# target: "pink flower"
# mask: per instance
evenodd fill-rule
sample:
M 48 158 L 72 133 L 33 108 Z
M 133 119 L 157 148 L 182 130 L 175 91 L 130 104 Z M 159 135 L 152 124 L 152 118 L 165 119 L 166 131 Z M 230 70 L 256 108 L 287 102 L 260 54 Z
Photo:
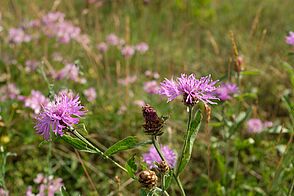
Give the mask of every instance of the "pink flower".
M 135 100 L 133 103 L 138 106 L 141 107 L 145 106 L 146 104 L 144 100 Z
M 147 43 L 142 42 L 142 43 L 137 44 L 135 48 L 136 48 L 136 49 L 139 53 L 143 54 L 148 51 L 149 47 Z
M 181 77 L 178 77 L 175 82 L 172 78 L 171 80 L 165 79 L 165 81 L 161 83 L 161 86 L 158 92 L 158 94 L 164 95 L 164 96 L 168 97 L 168 102 L 171 101 L 180 95 L 183 95 L 183 100 L 186 105 L 192 105 L 200 101 L 201 101 L 206 104 L 217 104 L 211 100 L 217 100 L 218 98 L 213 95 L 213 93 L 216 89 L 215 84 L 219 81 L 215 81 L 211 80 L 211 76 L 201 77 L 200 79 L 196 79 L 194 75 L 195 74 L 192 74 L 188 76 L 186 74 L 182 74 Z
M 22 28 L 11 28 L 9 31 L 9 33 L 8 38 L 9 42 L 16 44 L 20 44 L 24 42 L 28 42 L 32 39 L 30 35 L 26 34 Z
M 247 120 L 247 129 L 249 133 L 259 133 L 263 131 L 263 130 L 272 126 L 273 124 L 273 123 L 269 121 L 263 122 L 259 119 L 255 118 L 254 118 Z
M 11 100 L 18 99 L 20 92 L 19 90 L 14 83 L 9 83 L 1 87 L 0 88 L 0 101 L 4 101 L 9 99 Z
M 157 82 L 153 80 L 154 81 L 145 82 L 144 85 L 144 91 L 150 94 L 157 94 L 160 88 Z
M 96 96 L 96 92 L 95 88 L 91 87 L 92 88 L 89 88 L 83 91 L 84 94 L 89 102 L 93 102 L 96 98 L 97 94 Z
M 120 39 L 113 33 L 112 33 L 108 35 L 106 39 L 106 42 L 110 45 L 116 46 L 120 44 Z
M 68 64 L 66 64 L 64 68 L 63 68 L 59 71 L 56 73 L 52 73 L 54 78 L 58 80 L 64 79 L 68 79 L 76 82 L 83 83 L 85 82 L 84 79 L 79 77 L 79 67 L 77 65 L 70 63 Z
M 125 86 L 133 83 L 137 80 L 137 76 L 133 75 L 135 76 L 127 76 L 127 77 L 123 79 L 119 79 L 118 82 L 120 84 L 124 85 Z
M 52 128 L 53 132 L 57 135 L 63 136 L 63 130 L 74 125 L 78 123 L 81 116 L 85 115 L 84 107 L 80 103 L 78 94 L 76 96 L 71 92 L 64 92 L 64 91 L 55 96 L 54 101 L 48 103 L 43 109 L 36 119 L 37 121 L 35 128 L 38 134 L 43 135 L 44 139 L 48 140 L 50 137 L 50 129 Z
M 39 63 L 38 61 L 32 60 L 28 60 L 26 61 L 25 62 L 25 67 L 26 65 L 25 69 L 28 73 L 29 72 L 35 71 Z
M 159 163 L 162 161 L 157 151 L 156 151 L 155 147 L 152 146 L 147 153 L 143 154 L 143 158 L 144 162 L 146 162 L 150 169 L 155 168 L 157 167 L 155 163 Z M 177 157 L 174 151 L 167 146 L 161 146 L 161 150 L 163 154 L 164 157 L 171 168 L 174 168 L 175 166 Z
M 122 48 L 121 51 L 122 55 L 126 58 L 128 58 L 132 57 L 135 53 L 135 49 L 131 46 L 126 46 Z
M 290 45 L 294 46 L 294 32 L 290 31 L 292 32 L 289 32 L 289 34 L 290 35 L 286 36 L 286 43 Z
M 104 53 L 108 50 L 108 46 L 105 42 L 101 42 L 101 43 L 97 45 L 97 49 L 102 53 Z
M 35 114 L 39 114 L 42 108 L 43 107 L 44 107 L 49 103 L 49 99 L 44 96 L 40 91 L 32 90 L 31 93 L 31 95 L 25 99 L 25 107 L 29 107 L 29 108 L 33 109 Z

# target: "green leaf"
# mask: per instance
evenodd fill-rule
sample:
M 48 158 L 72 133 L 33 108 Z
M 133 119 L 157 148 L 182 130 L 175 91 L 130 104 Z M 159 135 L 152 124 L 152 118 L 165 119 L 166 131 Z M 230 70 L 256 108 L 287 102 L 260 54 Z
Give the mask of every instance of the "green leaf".
M 135 162 L 135 155 L 133 155 L 127 162 L 125 168 L 127 169 L 128 173 L 129 174 L 131 178 L 135 179 L 136 177 L 136 175 L 135 175 L 137 171 L 138 168 Z
M 114 154 L 118 152 L 126 150 L 131 149 L 137 146 L 138 145 L 138 141 L 137 141 L 136 137 L 130 136 L 128 137 L 127 137 L 119 141 L 110 147 L 105 151 L 105 155 L 109 156 Z
M 188 163 L 190 159 L 193 147 L 194 142 L 196 138 L 197 134 L 201 124 L 202 116 L 200 111 L 198 110 L 195 115 L 194 120 L 192 120 L 191 124 L 186 136 L 185 141 L 186 139 L 185 144 L 186 144 L 183 150 L 183 154 L 181 162 L 179 164 L 177 174 L 178 175 L 182 172 Z
M 74 138 L 68 135 L 64 134 L 61 138 L 63 140 L 67 143 L 69 144 L 76 149 L 82 151 L 92 153 L 98 153 L 93 149 L 92 149 L 84 142 L 77 138 Z
M 79 124 L 74 127 L 78 132 L 84 136 L 88 135 L 88 132 L 84 123 L 81 123 Z

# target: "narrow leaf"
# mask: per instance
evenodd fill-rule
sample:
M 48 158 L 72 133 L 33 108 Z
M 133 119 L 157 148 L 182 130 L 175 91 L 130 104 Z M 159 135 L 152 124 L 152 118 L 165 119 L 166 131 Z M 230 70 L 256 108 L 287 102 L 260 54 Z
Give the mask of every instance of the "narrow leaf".
M 125 168 L 127 169 L 128 173 L 129 174 L 131 178 L 135 179 L 136 177 L 136 175 L 135 175 L 137 171 L 138 168 L 135 162 L 135 155 L 133 155 L 127 162 Z
M 76 149 L 82 151 L 92 153 L 96 153 L 96 151 L 92 149 L 84 142 L 77 138 L 74 138 L 66 134 L 61 137 L 65 142 L 69 144 Z
M 110 147 L 105 151 L 105 155 L 109 156 L 118 152 L 134 148 L 135 147 L 138 145 L 138 141 L 137 141 L 136 137 L 130 136 L 128 137 L 127 137 L 119 141 Z
M 195 115 L 194 119 L 192 121 L 189 129 L 186 136 L 185 140 L 186 145 L 183 151 L 183 156 L 181 161 L 179 164 L 177 174 L 178 175 L 182 172 L 188 163 L 191 157 L 194 141 L 195 141 L 198 131 L 200 128 L 202 117 L 201 112 L 198 110 Z

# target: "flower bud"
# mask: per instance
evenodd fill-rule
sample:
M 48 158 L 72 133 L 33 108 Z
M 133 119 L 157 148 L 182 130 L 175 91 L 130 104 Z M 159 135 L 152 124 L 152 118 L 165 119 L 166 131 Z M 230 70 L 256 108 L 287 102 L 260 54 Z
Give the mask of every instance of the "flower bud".
M 143 126 L 145 130 L 145 133 L 149 135 L 154 135 L 158 136 L 163 134 L 163 131 L 161 131 L 162 127 L 163 129 L 164 119 L 159 117 L 158 116 L 155 109 L 149 105 L 147 104 L 142 108 L 143 116 L 145 120 L 145 124 Z
M 169 165 L 164 161 L 161 161 L 161 162 L 157 164 L 158 170 L 159 172 L 164 174 L 168 172 L 170 168 L 169 169 Z
M 156 186 L 158 179 L 158 178 L 155 172 L 150 170 L 143 170 L 145 171 L 141 171 L 138 176 L 139 176 L 139 181 L 143 187 L 151 189 L 152 188 Z

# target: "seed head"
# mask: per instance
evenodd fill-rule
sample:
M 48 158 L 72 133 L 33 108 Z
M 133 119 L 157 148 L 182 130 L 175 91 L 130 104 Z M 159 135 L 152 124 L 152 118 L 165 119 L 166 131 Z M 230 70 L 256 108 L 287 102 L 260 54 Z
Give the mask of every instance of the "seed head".
M 168 172 L 170 168 L 169 167 L 168 163 L 164 162 L 166 161 L 162 161 L 159 163 L 157 163 L 157 167 L 159 168 L 157 168 L 159 172 L 164 174 Z
M 156 186 L 158 179 L 158 177 L 157 177 L 155 172 L 150 170 L 143 170 L 145 171 L 141 171 L 138 176 L 139 177 L 139 181 L 143 187 L 151 189 L 152 188 Z

